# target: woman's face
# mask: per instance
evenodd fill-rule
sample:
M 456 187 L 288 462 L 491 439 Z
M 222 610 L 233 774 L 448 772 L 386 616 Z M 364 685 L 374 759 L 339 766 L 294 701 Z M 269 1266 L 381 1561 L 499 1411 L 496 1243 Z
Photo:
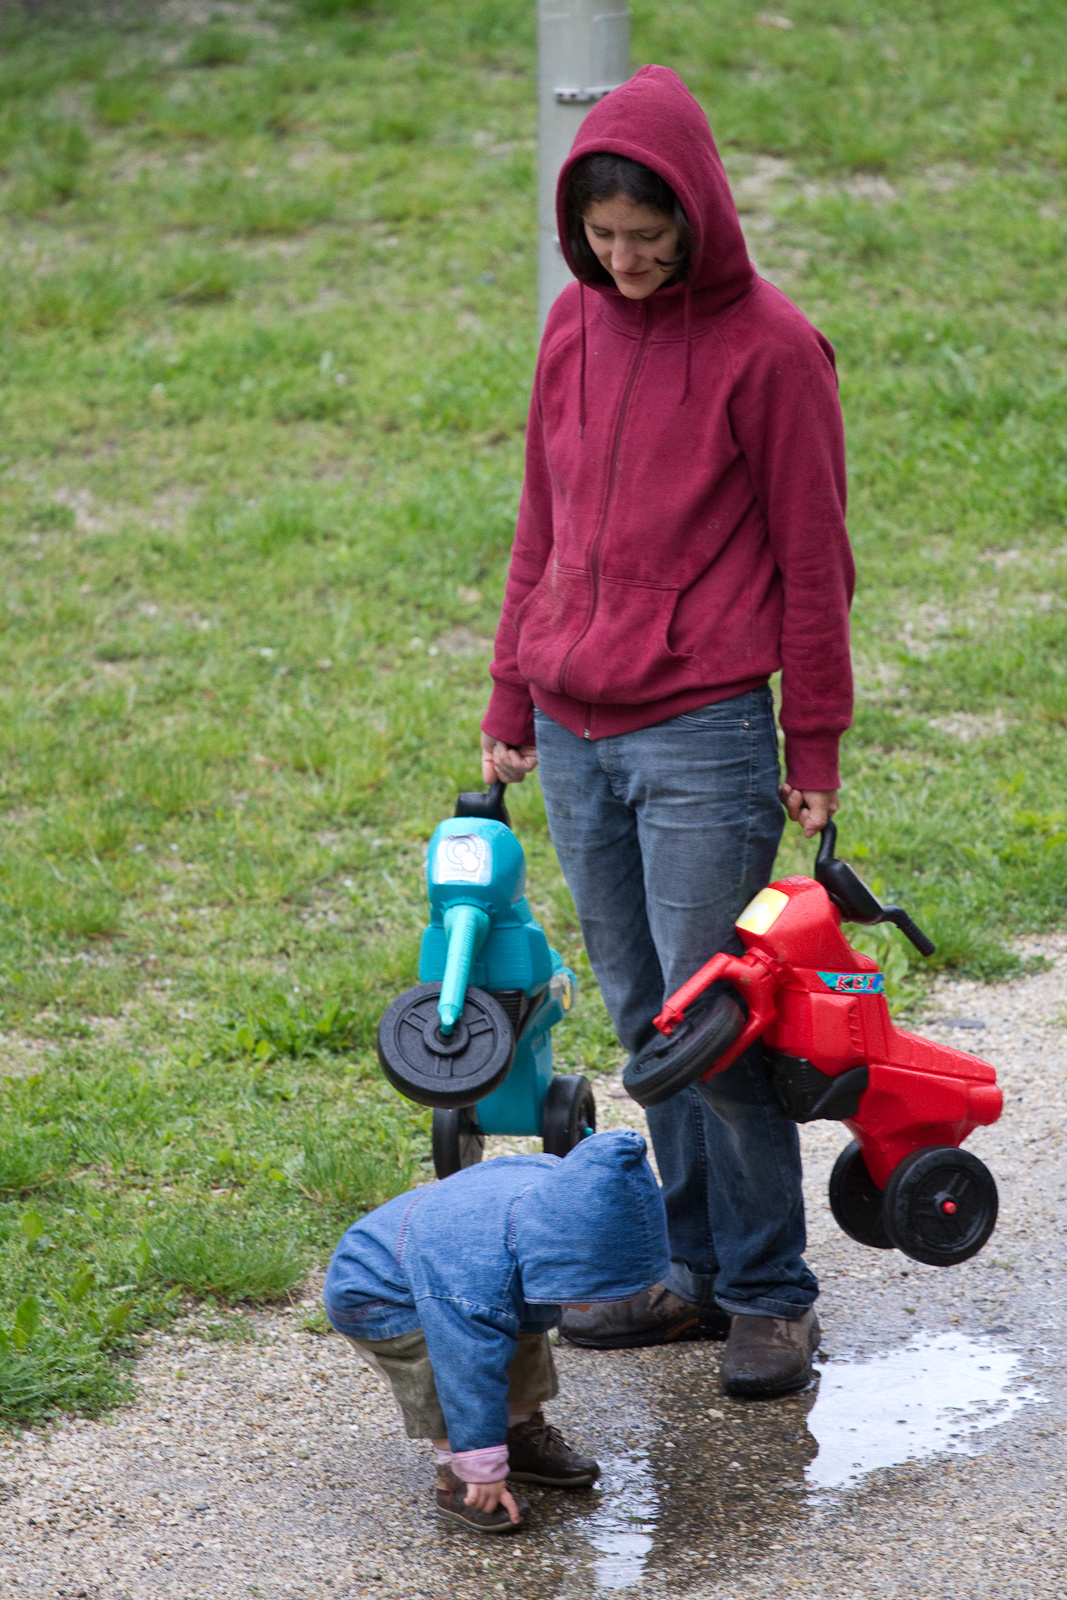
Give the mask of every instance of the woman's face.
M 584 214 L 583 221 L 587 239 L 602 266 L 607 270 L 621 293 L 627 298 L 641 300 L 652 294 L 673 276 L 679 238 L 677 226 L 666 214 L 634 203 L 620 194 L 608 200 L 593 201 Z

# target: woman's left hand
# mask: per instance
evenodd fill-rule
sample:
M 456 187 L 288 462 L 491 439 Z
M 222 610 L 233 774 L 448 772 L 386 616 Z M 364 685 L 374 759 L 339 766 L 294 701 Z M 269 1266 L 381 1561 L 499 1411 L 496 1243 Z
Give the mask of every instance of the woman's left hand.
M 806 838 L 811 838 L 823 829 L 839 807 L 838 790 L 824 791 L 801 790 L 783 783 L 779 790 L 779 797 L 791 820 L 799 823 Z

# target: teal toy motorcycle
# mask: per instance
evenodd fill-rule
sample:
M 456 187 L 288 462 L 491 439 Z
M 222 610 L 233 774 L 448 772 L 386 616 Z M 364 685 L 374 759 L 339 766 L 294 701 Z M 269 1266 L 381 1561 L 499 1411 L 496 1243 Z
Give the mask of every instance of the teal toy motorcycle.
M 431 916 L 422 938 L 417 983 L 389 1006 L 378 1029 L 378 1055 L 386 1078 L 403 1096 L 433 1108 L 433 1156 L 437 1176 L 443 1178 L 482 1159 L 486 1134 L 541 1136 L 545 1152 L 562 1156 L 595 1129 L 595 1102 L 585 1076 L 553 1073 L 551 1029 L 572 1010 L 575 978 L 549 944 L 525 901 L 526 861 L 503 802 L 504 784 L 496 782 L 487 793 L 460 794 L 454 816 L 438 825 L 429 842 L 426 867 Z

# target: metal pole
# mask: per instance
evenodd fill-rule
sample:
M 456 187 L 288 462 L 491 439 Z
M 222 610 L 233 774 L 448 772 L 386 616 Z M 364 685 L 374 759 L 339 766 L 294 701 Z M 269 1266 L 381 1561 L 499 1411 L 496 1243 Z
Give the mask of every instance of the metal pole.
M 570 277 L 558 244 L 555 210 L 555 193 L 558 174 L 580 125 L 593 104 L 630 76 L 630 13 L 621 0 L 599 0 L 538 0 L 539 102 L 538 159 L 538 253 L 539 325 L 542 329 L 552 304 Z

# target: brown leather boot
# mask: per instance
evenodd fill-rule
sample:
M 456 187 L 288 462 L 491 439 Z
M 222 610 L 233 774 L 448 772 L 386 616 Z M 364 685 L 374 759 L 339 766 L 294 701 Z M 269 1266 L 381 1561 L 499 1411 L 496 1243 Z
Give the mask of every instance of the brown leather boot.
M 509 1463 L 508 1480 L 537 1483 L 555 1487 L 583 1487 L 591 1485 L 600 1475 L 599 1465 L 593 1458 L 583 1456 L 569 1447 L 556 1429 L 547 1423 L 542 1412 L 538 1409 L 526 1422 L 512 1426 L 507 1433 Z
M 580 1347 L 606 1349 L 636 1348 L 697 1339 L 726 1339 L 730 1328 L 730 1318 L 716 1306 L 700 1306 L 683 1299 L 661 1284 L 656 1284 L 627 1300 L 591 1305 L 587 1311 L 564 1309 L 559 1332 L 567 1341 Z
M 812 1377 L 812 1358 L 818 1347 L 821 1331 L 813 1308 L 799 1317 L 788 1319 L 757 1315 L 733 1315 L 721 1367 L 721 1385 L 724 1395 L 740 1398 L 769 1398 L 790 1393 L 806 1386 Z

